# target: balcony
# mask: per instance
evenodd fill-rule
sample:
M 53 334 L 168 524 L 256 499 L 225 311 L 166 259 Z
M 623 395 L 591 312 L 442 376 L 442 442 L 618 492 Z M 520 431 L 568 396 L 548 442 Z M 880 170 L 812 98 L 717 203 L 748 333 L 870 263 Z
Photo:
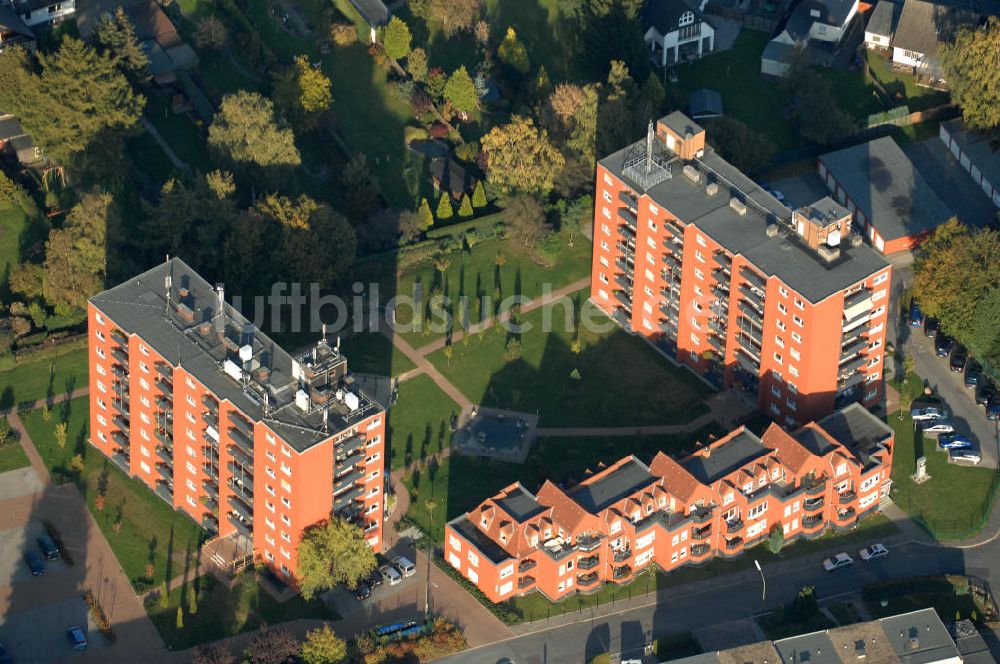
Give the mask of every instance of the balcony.
M 588 574 L 577 574 L 577 584 L 581 587 L 591 587 L 595 585 L 599 582 L 599 576 L 595 571 Z
M 227 514 L 228 521 L 235 527 L 237 532 L 245 537 L 252 538 L 252 525 L 247 524 L 242 521 L 237 514 L 231 512 Z
M 802 520 L 803 528 L 811 529 L 815 528 L 823 523 L 823 515 L 806 515 Z
M 843 329 L 843 338 L 846 342 L 853 338 L 862 336 L 867 334 L 871 328 L 871 323 L 867 320 L 858 325 L 845 325 Z
M 845 525 L 855 520 L 856 520 L 857 514 L 854 508 L 849 508 L 842 511 L 838 511 L 835 518 L 838 523 Z
M 166 462 L 172 464 L 173 462 L 173 451 L 170 447 L 162 445 L 157 445 L 156 450 L 157 456 L 162 459 Z
M 218 401 L 215 398 L 208 394 L 203 394 L 201 398 L 201 402 L 205 408 L 217 414 L 219 405 Z
M 627 309 L 621 306 L 617 306 L 612 312 L 611 317 L 622 327 L 627 330 L 629 330 L 631 326 L 629 309 L 631 308 L 629 304 Z
M 577 562 L 577 567 L 582 570 L 589 570 L 593 569 L 600 564 L 599 556 L 595 555 L 590 556 L 581 558 Z
M 633 553 L 630 548 L 615 550 L 612 557 L 614 563 L 619 563 L 626 562 L 632 559 Z
M 127 368 L 123 365 L 118 363 L 114 363 L 111 367 L 111 371 L 114 376 L 121 379 L 127 379 L 129 375 Z
M 217 499 L 218 496 L 218 486 L 215 480 L 209 479 L 202 480 L 202 485 L 207 495 Z
M 763 319 L 763 314 L 752 305 L 741 299 L 738 305 L 739 310 L 742 314 L 743 320 L 753 324 L 757 327 L 762 327 Z
M 517 571 L 520 574 L 526 573 L 537 566 L 537 562 L 532 559 L 525 559 L 519 562 Z
M 162 394 L 167 395 L 172 395 L 173 389 L 173 384 L 171 380 L 163 377 L 158 377 L 155 383 L 157 388 Z
M 739 350 L 735 355 L 736 360 L 742 369 L 754 375 L 759 375 L 760 370 L 759 360 L 748 354 L 746 350 L 740 347 Z
M 166 463 L 158 462 L 160 463 L 156 463 L 156 469 L 159 475 L 165 479 L 172 482 L 173 478 L 173 469 L 171 465 Z
M 856 337 L 842 346 L 840 357 L 840 361 L 842 362 L 850 358 L 867 349 L 868 345 L 867 340 L 861 337 Z
M 244 482 L 240 483 L 232 479 L 229 479 L 227 486 L 232 493 L 241 497 L 249 504 L 253 502 L 254 496 L 252 482 Z
M 614 281 L 620 286 L 624 289 L 631 291 L 633 288 L 633 279 L 629 275 L 625 274 L 616 274 L 614 277 Z
M 720 279 L 712 289 L 713 293 L 718 297 L 723 299 L 728 300 L 730 294 L 730 290 L 728 281 L 722 280 Z
M 700 528 L 696 528 L 692 530 L 691 536 L 693 540 L 698 541 L 705 540 L 711 536 L 711 525 Z
M 129 357 L 127 352 L 120 346 L 114 346 L 111 351 L 112 356 L 122 364 L 127 366 L 129 361 Z
M 243 417 L 239 415 L 234 411 L 230 411 L 228 415 L 229 421 L 241 431 L 248 436 L 252 436 L 253 432 L 253 425 Z
M 867 301 L 870 305 L 870 301 L 872 293 L 870 289 L 864 287 L 844 297 L 844 309 L 847 310 L 857 305 Z
M 219 521 L 214 515 L 210 514 L 204 514 L 201 521 L 201 526 L 206 530 L 216 533 L 218 532 L 219 525 Z
M 808 486 L 806 489 L 806 493 L 810 495 L 815 495 L 823 493 L 825 491 L 827 480 L 818 480 L 812 479 L 808 481 Z M 807 484 L 807 482 L 804 478 L 803 484 Z
M 740 276 L 748 282 L 762 291 L 766 289 L 766 279 L 754 271 L 744 265 L 740 270 Z
M 867 364 L 868 360 L 867 355 L 860 355 L 844 363 L 842 363 L 838 370 L 838 373 L 843 376 L 849 375 Z
M 804 509 L 809 512 L 815 511 L 822 508 L 826 500 L 822 497 L 817 498 L 809 498 L 804 501 L 803 504 Z
M 111 434 L 112 438 L 116 443 L 124 448 L 128 448 L 130 445 L 130 440 L 127 435 L 120 431 L 113 431 Z
M 519 590 L 524 590 L 531 587 L 535 585 L 536 581 L 535 577 L 531 576 L 526 576 L 519 578 L 517 585 Z
M 114 463 L 127 474 L 130 474 L 130 459 L 127 448 L 115 450 L 112 454 L 111 459 L 113 463 Z
M 633 210 L 637 210 L 637 198 L 629 192 L 625 190 L 618 191 L 618 197 L 621 202 Z
M 120 413 L 127 417 L 130 413 L 130 403 L 128 399 L 112 398 L 112 406 Z
M 633 573 L 633 568 L 629 565 L 625 565 L 613 568 L 611 577 L 613 581 L 620 582 L 624 581 L 632 577 Z
M 627 292 L 621 289 L 616 289 L 614 292 L 616 299 L 624 305 L 630 309 L 631 309 L 632 305 L 632 297 L 630 292 Z
M 727 550 L 733 550 L 738 548 L 742 546 L 744 541 L 740 536 L 735 538 L 725 540 L 725 545 L 724 545 Z
M 721 354 L 724 353 L 725 347 L 724 339 L 720 338 L 717 334 L 706 336 L 706 340 L 711 347 Z
M 239 464 L 242 468 L 243 472 L 252 475 L 253 473 L 253 460 L 252 456 L 248 455 L 243 449 L 236 445 L 230 444 L 227 448 L 227 450 L 235 462 Z
M 127 346 L 128 342 L 128 336 L 121 330 L 115 327 L 110 333 L 111 338 L 118 343 Z
M 660 326 L 661 330 L 671 335 L 676 335 L 678 328 L 678 324 L 676 318 L 668 318 L 660 321 Z
M 620 220 L 622 220 L 629 227 L 634 230 L 637 228 L 637 215 L 627 208 L 619 207 L 617 210 L 617 214 Z
M 173 494 L 171 485 L 167 482 L 161 481 L 157 481 L 154 491 L 157 494 L 169 504 L 173 505 Z
M 636 237 L 636 230 L 628 225 L 626 224 L 622 224 L 618 225 L 618 234 L 626 240 L 634 240 Z
M 742 350 L 752 357 L 756 361 L 758 361 L 761 354 L 761 345 L 751 337 L 744 335 L 741 330 L 735 335 L 735 339 L 740 346 Z
M 247 503 L 240 497 L 234 494 L 229 496 L 227 502 L 237 514 L 241 516 L 243 521 L 252 527 L 253 519 L 253 511 L 252 506 Z
M 364 446 L 365 440 L 363 436 L 353 436 L 338 443 L 335 447 L 335 454 L 338 459 L 346 458 Z
M 212 427 L 218 431 L 219 429 L 219 421 L 217 413 L 213 411 L 209 410 L 204 410 L 201 414 L 201 418 L 204 423 Z
M 171 436 L 168 435 L 164 428 L 158 426 L 154 428 L 154 436 L 160 441 L 165 444 L 169 444 L 172 443 Z
M 199 499 L 200 503 L 208 509 L 213 511 L 213 512 L 217 510 L 218 506 L 218 500 L 214 497 L 210 495 L 202 495 Z
M 620 240 L 616 242 L 616 246 L 617 250 L 630 260 L 634 260 L 635 250 L 635 245 L 631 242 L 626 242 Z
M 363 467 L 355 468 L 334 479 L 333 490 L 335 493 L 345 489 L 358 482 L 364 479 L 365 471 Z
M 251 438 L 239 428 L 235 427 L 230 427 L 228 431 L 230 438 L 245 451 L 249 455 L 253 455 L 253 442 Z
M 350 507 L 360 498 L 362 497 L 363 491 L 363 487 L 357 486 L 334 498 L 334 511 L 337 512 Z
M 699 505 L 688 511 L 688 515 L 694 523 L 704 523 L 709 520 L 714 510 L 714 506 L 701 506 Z
M 172 380 L 173 374 L 173 368 L 168 364 L 164 362 L 157 362 L 155 365 L 156 370 L 160 375 L 169 380 Z
M 249 485 L 252 491 L 252 480 L 253 476 L 252 469 L 245 466 L 234 460 L 230 460 L 227 466 L 233 477 L 240 480 Z
M 673 270 L 680 270 L 682 266 L 682 262 L 675 253 L 665 253 L 663 259 L 666 265 L 670 267 Z
M 700 543 L 692 546 L 690 550 L 692 556 L 699 557 L 705 555 L 711 551 L 710 546 L 706 543 Z
M 764 308 L 764 299 L 762 295 L 754 290 L 746 284 L 742 284 L 739 288 L 743 300 L 751 304 L 757 311 L 762 313 Z
M 624 256 L 620 256 L 615 259 L 615 263 L 616 267 L 626 273 L 632 273 L 634 269 L 634 260 L 628 259 Z
M 839 494 L 839 500 L 838 502 L 842 505 L 851 504 L 857 499 L 857 495 L 855 491 L 851 490 Z
M 577 536 L 576 540 L 576 548 L 580 551 L 591 551 L 595 549 L 600 545 L 602 538 L 598 535 L 592 535 L 585 534 Z
M 712 258 L 720 267 L 726 269 L 727 273 L 731 268 L 732 263 L 732 259 L 729 255 L 724 252 L 719 251 L 713 254 Z
M 741 519 L 735 519 L 726 522 L 727 531 L 729 534 L 733 534 L 739 532 L 743 529 L 744 523 Z

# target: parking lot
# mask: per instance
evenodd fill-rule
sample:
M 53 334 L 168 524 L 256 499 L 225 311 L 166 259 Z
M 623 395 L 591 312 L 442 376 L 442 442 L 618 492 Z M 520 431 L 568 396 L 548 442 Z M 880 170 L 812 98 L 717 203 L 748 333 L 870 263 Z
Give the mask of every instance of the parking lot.
M 108 648 L 107 644 L 90 617 L 88 608 L 82 597 L 73 597 L 37 608 L 4 616 L 0 621 L 0 640 L 16 662 L 27 664 L 45 664 L 70 657 L 74 652 L 66 636 L 66 629 L 70 626 L 80 627 L 87 633 L 87 651 L 98 651 Z
M 38 521 L 32 521 L 25 525 L 0 531 L 0 586 L 9 586 L 16 583 L 27 582 L 34 580 L 24 559 L 25 551 L 32 550 L 40 553 L 36 540 L 46 532 L 42 523 Z M 45 576 L 57 575 L 66 570 L 66 565 L 60 561 L 45 561 Z

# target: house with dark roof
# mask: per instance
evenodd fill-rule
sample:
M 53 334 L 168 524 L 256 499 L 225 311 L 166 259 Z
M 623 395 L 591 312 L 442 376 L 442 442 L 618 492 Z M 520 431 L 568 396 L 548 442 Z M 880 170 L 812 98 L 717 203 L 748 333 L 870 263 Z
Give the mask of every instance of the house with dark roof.
M 724 115 L 724 108 L 721 95 L 717 90 L 707 89 L 700 89 L 691 93 L 688 103 L 688 116 L 694 120 L 700 120 L 721 117 Z
M 76 0 L 0 0 L 0 4 L 7 6 L 23 19 L 24 23 L 29 27 L 50 25 L 54 25 L 74 15 L 76 11 Z
M 0 3 L 0 51 L 9 46 L 19 45 L 29 49 L 34 49 L 35 37 L 32 31 L 19 14 L 15 11 L 11 5 Z
M 135 28 L 136 38 L 149 59 L 148 68 L 155 81 L 163 86 L 177 81 L 176 72 L 180 69 L 186 69 L 196 67 L 199 61 L 197 54 L 179 35 L 173 23 L 155 0 L 150 0 L 130 7 L 124 11 Z
M 458 162 L 449 157 L 437 157 L 430 160 L 429 171 L 433 185 L 436 192 L 446 191 L 456 201 L 460 201 L 463 195 L 472 191 L 477 181 Z
M 646 30 L 644 37 L 653 58 L 665 67 L 696 59 L 713 52 L 715 40 L 715 28 L 696 4 L 688 0 L 649 0 L 646 4 L 643 13 L 643 19 Z
M 373 45 L 376 41 L 378 28 L 388 23 L 389 17 L 389 10 L 382 0 L 351 0 L 352 5 L 370 27 L 370 40 Z
M 872 11 L 865 29 L 865 36 L 864 41 L 867 48 L 885 51 L 890 50 L 892 41 L 902 8 L 902 4 L 888 0 L 879 0 Z
M 921 79 L 936 83 L 946 83 L 938 52 L 940 44 L 952 42 L 961 27 L 978 25 L 983 18 L 976 12 L 953 5 L 937 4 L 923 0 L 905 0 L 893 38 L 892 47 L 892 62 L 894 66 L 906 70 Z
M 854 404 L 791 435 L 773 423 L 760 438 L 743 426 L 678 460 L 659 452 L 648 465 L 632 455 L 598 468 L 567 489 L 548 481 L 534 495 L 517 482 L 446 524 L 445 560 L 495 602 L 536 591 L 555 601 L 577 592 L 592 593 L 606 583 L 625 583 L 652 564 L 668 572 L 687 565 L 704 563 L 714 557 L 737 557 L 779 528 L 786 540 L 817 537 L 831 529 L 848 529 L 879 508 L 891 485 L 893 431 L 859 404 Z
M 934 191 L 921 173 L 891 137 L 885 136 L 871 141 L 822 155 L 818 159 L 819 173 L 835 198 L 851 212 L 856 227 L 867 237 L 874 248 L 885 254 L 909 250 L 918 244 L 940 224 L 955 215 Z
M 15 116 L 0 113 L 0 156 L 6 155 L 14 160 L 21 166 L 38 166 L 44 164 L 46 160 L 41 148 L 35 144 L 33 139 L 23 128 L 20 122 Z
M 838 49 L 854 17 L 858 14 L 859 0 L 804 0 L 795 7 L 762 53 L 761 73 L 781 77 L 787 76 L 789 69 L 800 50 L 810 62 L 821 62 L 829 60 Z

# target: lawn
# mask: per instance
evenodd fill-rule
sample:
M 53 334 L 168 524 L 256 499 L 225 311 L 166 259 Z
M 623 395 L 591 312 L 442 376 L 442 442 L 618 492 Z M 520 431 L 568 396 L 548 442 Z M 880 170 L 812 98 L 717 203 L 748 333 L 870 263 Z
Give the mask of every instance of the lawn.
M 1 473 L 21 468 L 31 465 L 22 447 L 17 442 L 13 440 L 0 448 L 0 473 Z
M 16 405 L 54 397 L 74 389 L 87 387 L 88 381 L 87 351 L 85 342 L 81 341 L 55 346 L 18 358 L 14 367 L 0 373 L 0 409 L 12 408 Z
M 588 293 L 584 289 L 573 296 L 583 322 L 567 324 L 564 312 L 569 308 L 558 303 L 537 309 L 525 315 L 520 322 L 533 328 L 520 334 L 521 358 L 511 361 L 506 360 L 506 344 L 511 336 L 500 326 L 495 326 L 466 341 L 456 343 L 450 361 L 444 349 L 429 355 L 430 361 L 474 403 L 538 413 L 541 426 L 616 426 L 685 423 L 703 414 L 708 409 L 700 402 L 712 391 L 690 373 L 669 363 L 646 343 L 615 326 L 592 304 L 584 301 Z M 545 318 L 551 318 L 551 332 L 545 332 Z M 578 335 L 579 353 L 574 353 L 573 340 Z M 586 320 L 593 320 L 596 325 L 587 325 Z
M 923 110 L 948 103 L 950 97 L 949 93 L 917 85 L 912 76 L 893 70 L 888 60 L 870 51 L 865 52 L 872 76 L 882 83 L 886 90 L 901 103 L 905 102 L 911 111 Z
M 774 613 L 771 618 L 762 618 L 758 620 L 770 640 L 778 640 L 790 637 L 825 630 L 838 626 L 820 611 L 804 621 L 786 621 L 774 622 Z
M 492 39 L 497 42 L 503 39 L 509 27 L 513 27 L 530 57 L 533 74 L 540 66 L 544 66 L 551 80 L 556 83 L 569 79 L 576 80 L 584 78 L 582 45 L 580 23 L 562 15 L 559 10 L 559 0 L 484 0 L 483 6 L 491 27 Z
M 394 275 L 387 275 L 380 287 L 385 298 L 395 295 L 412 297 L 419 286 L 426 309 L 432 292 L 438 292 L 457 302 L 463 296 L 469 299 L 469 319 L 471 324 L 477 323 L 497 308 L 504 298 L 515 296 L 535 299 L 542 295 L 546 288 L 553 291 L 590 275 L 592 245 L 579 233 L 573 240 L 573 247 L 566 246 L 553 266 L 540 265 L 534 258 L 530 250 L 514 240 L 488 240 L 477 243 L 470 252 L 456 251 L 446 256 L 450 264 L 442 276 L 430 259 L 409 270 L 396 280 Z M 419 347 L 444 336 L 428 329 L 431 318 L 425 311 L 424 330 L 420 332 L 401 332 L 402 336 L 415 347 Z M 397 307 L 396 321 L 404 325 L 412 320 L 411 307 Z M 454 329 L 460 329 L 462 324 L 459 308 L 454 306 Z M 492 308 L 484 306 L 482 298 L 490 298 Z M 497 256 L 501 255 L 504 264 L 498 268 Z
M 72 478 L 80 488 L 95 519 L 128 577 L 137 588 L 144 588 L 180 574 L 189 565 L 194 564 L 204 532 L 186 516 L 174 510 L 143 484 L 129 478 L 87 443 L 89 409 L 88 398 L 83 397 L 55 405 L 47 421 L 41 408 L 22 414 L 22 421 L 46 465 L 54 475 Z M 54 433 L 55 426 L 64 419 L 68 424 L 67 444 L 61 448 L 56 443 Z M 70 460 L 76 454 L 82 455 L 85 463 L 84 471 L 78 475 L 68 468 Z M 97 511 L 95 501 L 104 485 L 105 509 Z M 146 579 L 149 564 L 153 567 L 153 584 Z
M 361 332 L 345 337 L 341 340 L 341 350 L 349 361 L 349 367 L 352 372 L 374 374 L 384 376 L 397 376 L 415 368 L 415 364 L 405 355 L 393 346 L 388 337 L 378 332 Z
M 970 618 L 974 612 L 981 621 L 985 616 L 986 610 L 969 591 L 968 579 L 963 576 L 940 576 L 908 578 L 871 583 L 864 588 L 863 597 L 868 609 L 875 618 L 879 618 L 907 613 L 933 606 L 944 623 L 949 624 L 955 620 L 956 612 L 963 618 Z
M 769 34 L 744 28 L 731 49 L 681 66 L 677 69 L 679 79 L 677 87 L 685 98 L 677 100 L 681 108 L 686 107 L 686 97 L 693 91 L 704 88 L 716 89 L 721 93 L 727 116 L 740 120 L 753 129 L 769 137 L 779 152 L 797 147 L 800 142 L 793 129 L 784 116 L 784 99 L 774 84 L 764 82 L 760 75 L 761 55 L 769 40 Z
M 0 298 L 4 302 L 9 302 L 9 290 L 8 283 L 9 275 L 21 262 L 21 237 L 26 225 L 27 217 L 20 206 L 0 204 Z
M 340 619 L 336 611 L 318 598 L 307 602 L 298 595 L 283 603 L 279 603 L 256 582 L 253 573 L 243 576 L 231 590 L 210 575 L 194 580 L 197 590 L 196 613 L 190 613 L 186 588 L 177 588 L 168 593 L 169 601 L 165 609 L 157 600 L 147 605 L 147 611 L 168 648 L 172 650 L 185 649 L 258 628 L 263 624 L 277 624 L 302 618 L 329 620 Z M 177 607 L 184 607 L 183 630 L 177 630 L 176 619 Z
M 207 174 L 211 167 L 206 140 L 200 134 L 198 128 L 186 114 L 176 114 L 171 110 L 169 101 L 164 94 L 158 92 L 149 96 L 145 115 L 158 131 L 178 157 L 195 171 Z
M 417 459 L 423 459 L 450 446 L 451 438 L 450 421 L 453 414 L 457 415 L 460 409 L 457 404 L 426 375 L 419 375 L 400 384 L 397 401 L 390 411 L 388 423 L 388 436 L 391 470 L 395 470 Z

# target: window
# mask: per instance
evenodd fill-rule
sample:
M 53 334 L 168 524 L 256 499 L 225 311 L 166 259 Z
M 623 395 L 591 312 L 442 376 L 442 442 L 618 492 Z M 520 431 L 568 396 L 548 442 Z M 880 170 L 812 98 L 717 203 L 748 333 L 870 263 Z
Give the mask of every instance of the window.
M 270 512 L 274 513 L 276 509 L 276 506 L 271 501 L 267 500 L 265 500 L 265 506 Z
M 147 373 L 151 372 L 150 371 L 148 365 L 145 363 L 140 361 L 139 366 L 142 372 Z
M 95 319 L 98 324 L 102 325 L 106 322 L 105 321 L 103 317 L 99 312 L 95 312 Z
M 793 315 L 793 321 L 797 326 L 802 327 L 804 326 L 804 320 L 800 317 L 797 315 Z
M 605 201 L 610 203 L 612 200 L 612 196 L 609 190 L 604 190 L 603 192 L 603 196 Z
M 283 529 L 281 532 L 280 530 L 280 535 L 283 540 L 290 543 L 291 542 L 291 538 Z
M 655 223 L 651 218 L 647 222 L 649 230 L 654 233 L 657 231 L 657 227 Z M 648 238 L 651 239 L 653 238 Z
M 778 287 L 779 294 L 783 297 L 787 297 L 788 295 L 788 291 L 784 286 L 780 285 Z
M 186 450 L 189 456 L 195 459 L 198 455 L 196 450 L 190 446 L 186 446 Z
M 779 320 L 775 322 L 777 327 L 779 331 L 784 331 L 786 330 L 786 326 L 784 322 Z
M 276 491 L 273 486 L 269 484 L 265 484 L 265 488 L 267 492 L 271 495 L 276 495 Z
M 704 280 L 704 274 L 700 269 L 696 267 L 694 270 L 694 274 L 696 278 L 700 280 Z
M 105 341 L 105 336 L 101 330 L 97 330 L 95 331 L 95 335 L 101 342 Z
M 785 344 L 783 340 L 780 336 L 776 335 L 775 338 L 775 342 L 778 346 L 783 348 Z
M 802 341 L 802 335 L 797 332 L 793 331 L 791 334 L 793 340 L 797 343 L 801 343 Z
M 779 365 L 783 363 L 783 359 L 781 355 L 777 353 L 774 353 L 774 361 L 779 364 Z
M 800 299 L 796 297 L 794 300 L 795 305 L 798 309 L 803 310 L 804 310 L 804 302 Z
M 889 273 L 886 272 L 877 276 L 873 281 L 873 285 L 879 285 L 885 282 L 889 278 Z
M 609 280 L 607 276 L 603 273 L 599 273 L 599 279 L 603 284 L 607 285 L 609 284 Z
M 690 338 L 692 342 L 696 345 L 700 345 L 700 339 L 697 334 L 693 333 L 691 333 Z M 697 358 L 697 354 L 693 354 L 696 356 Z
M 768 506 L 768 502 L 766 501 L 750 509 L 747 514 L 748 518 L 752 519 L 757 517 L 763 514 L 767 511 Z
M 790 349 L 790 354 L 793 359 L 797 360 L 801 359 L 801 357 L 800 353 L 797 349 L 793 348 Z
M 146 356 L 150 355 L 149 354 L 149 350 L 144 344 L 140 343 L 139 345 L 139 349 L 142 354 Z
M 605 218 L 610 219 L 611 219 L 611 214 L 610 210 L 607 206 L 603 206 L 602 213 Z
M 599 256 L 599 261 L 603 267 L 608 268 L 610 267 L 608 259 L 604 256 Z
M 866 492 L 873 488 L 876 485 L 880 478 L 881 477 L 877 474 L 863 481 L 860 487 L 860 492 Z
M 264 520 L 267 527 L 273 530 L 275 528 L 275 524 L 273 520 L 269 517 L 267 516 L 266 515 Z
M 695 250 L 695 257 L 698 261 L 703 263 L 705 262 L 705 258 L 701 251 L 699 250 Z
M 281 500 L 282 504 L 287 508 L 291 509 L 291 501 L 286 497 L 282 497 Z
M 96 347 L 95 349 L 96 353 L 100 358 L 105 359 L 106 357 L 105 353 L 101 347 Z
M 656 261 L 654 256 L 651 252 L 647 252 L 646 255 L 646 259 L 648 263 L 655 265 Z
M 779 302 L 777 306 L 778 309 L 781 314 L 787 314 L 787 309 L 783 303 Z
M 478 567 L 479 562 L 479 558 L 477 554 L 476 554 L 471 550 L 467 552 L 467 559 L 470 564 L 474 567 Z
M 724 496 L 724 505 L 727 505 L 733 502 L 735 494 L 732 492 L 728 493 Z

